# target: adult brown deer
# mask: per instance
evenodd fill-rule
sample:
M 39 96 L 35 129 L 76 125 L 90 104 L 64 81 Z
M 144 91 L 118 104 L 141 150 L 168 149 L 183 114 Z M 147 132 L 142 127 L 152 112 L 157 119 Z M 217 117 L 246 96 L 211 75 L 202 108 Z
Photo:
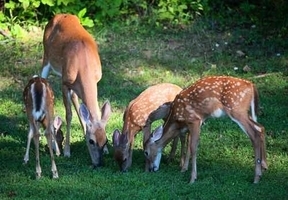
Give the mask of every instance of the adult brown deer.
M 45 27 L 43 42 L 44 46 L 44 52 L 41 77 L 47 78 L 51 68 L 57 74 L 62 77 L 62 87 L 63 101 L 65 106 L 67 127 L 64 150 L 64 156 L 70 157 L 70 134 L 72 114 L 71 105 L 71 99 L 75 108 L 83 129 L 92 163 L 94 167 L 102 166 L 102 160 L 103 150 L 107 142 L 105 127 L 111 113 L 110 103 L 107 100 L 102 107 L 102 113 L 101 117 L 97 99 L 97 84 L 102 76 L 102 70 L 97 45 L 92 36 L 85 30 L 76 16 L 68 14 L 58 14 L 53 17 Z M 83 104 L 79 105 L 78 97 L 82 100 Z
M 225 76 L 211 76 L 199 80 L 195 83 L 178 94 L 172 104 L 168 118 L 163 127 L 157 128 L 151 137 L 145 144 L 145 155 L 150 165 L 150 170 L 157 171 L 160 163 L 162 148 L 173 138 L 179 134 L 179 130 L 187 126 L 189 130 L 188 148 L 185 163 L 181 171 L 187 169 L 190 156 L 190 152 L 192 156 L 192 169 L 190 183 L 194 183 L 197 177 L 196 163 L 197 151 L 199 140 L 201 124 L 209 117 L 219 117 L 225 114 L 229 116 L 232 120 L 237 123 L 240 127 L 249 137 L 252 143 L 254 149 L 255 163 L 255 170 L 254 183 L 258 183 L 262 174 L 262 170 L 267 169 L 265 141 L 265 131 L 263 126 L 256 122 L 256 112 L 258 105 L 258 93 L 256 87 L 249 81 L 237 78 Z M 248 112 L 251 106 L 252 119 Z
M 24 158 L 24 162 L 27 163 L 29 159 L 29 155 L 30 145 L 32 138 L 34 139 L 36 159 L 36 178 L 41 178 L 41 169 L 39 155 L 39 138 L 40 134 L 39 129 L 40 129 L 39 125 L 42 124 L 45 130 L 45 134 L 47 141 L 49 149 L 51 159 L 52 169 L 52 178 L 58 178 L 58 174 L 54 158 L 52 147 L 52 138 L 55 142 L 55 147 L 56 155 L 61 155 L 57 144 L 55 140 L 55 134 L 59 129 L 61 125 L 62 121 L 60 117 L 54 117 L 54 95 L 52 90 L 48 83 L 45 79 L 38 77 L 33 77 L 28 83 L 24 90 L 23 94 L 23 98 L 25 106 L 26 112 L 29 122 L 29 129 L 27 145 L 26 152 Z
M 137 133 L 143 130 L 143 144 L 149 138 L 151 126 L 151 123 L 156 120 L 165 118 L 169 112 L 170 107 L 170 103 L 174 100 L 175 96 L 183 89 L 178 86 L 173 84 L 167 83 L 163 83 L 161 84 L 157 84 L 149 87 L 145 90 L 137 97 L 130 102 L 125 111 L 123 118 L 124 124 L 122 129 L 122 133 L 117 129 L 114 131 L 113 136 L 114 158 L 119 165 L 121 171 L 126 171 L 131 166 L 132 162 L 132 151 L 134 142 L 134 138 Z M 146 121 L 147 119 L 149 119 L 147 124 Z M 154 111 L 153 115 L 151 113 Z

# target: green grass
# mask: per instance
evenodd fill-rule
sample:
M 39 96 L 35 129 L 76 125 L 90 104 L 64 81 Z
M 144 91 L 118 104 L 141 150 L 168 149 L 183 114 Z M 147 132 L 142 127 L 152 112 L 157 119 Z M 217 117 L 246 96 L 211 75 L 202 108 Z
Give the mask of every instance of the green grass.
M 30 162 L 23 166 L 23 159 L 26 147 L 28 125 L 25 113 L 23 112 L 22 93 L 23 87 L 32 76 L 40 72 L 42 54 L 41 33 L 33 37 L 33 41 L 15 42 L 0 41 L 0 154 L 0 199 L 195 199 L 287 199 L 288 189 L 288 135 L 287 131 L 288 117 L 287 97 L 288 93 L 287 74 L 288 54 L 284 50 L 288 48 L 287 42 L 276 37 L 263 38 L 256 29 L 227 28 L 219 30 L 211 28 L 208 23 L 201 21 L 183 29 L 161 29 L 137 26 L 105 28 L 98 30 L 91 30 L 98 40 L 103 68 L 103 77 L 99 84 L 99 98 L 101 105 L 107 99 L 111 102 L 113 113 L 106 128 L 108 138 L 111 145 L 113 129 L 122 128 L 122 117 L 124 109 L 132 99 L 149 86 L 156 83 L 167 82 L 175 83 L 182 87 L 188 86 L 201 77 L 209 75 L 229 75 L 246 78 L 254 82 L 260 90 L 261 113 L 258 119 L 265 127 L 269 169 L 265 172 L 259 184 L 252 184 L 254 174 L 253 153 L 250 141 L 237 125 L 227 119 L 211 119 L 203 126 L 198 154 L 198 179 L 194 185 L 188 185 L 191 167 L 184 174 L 179 171 L 179 151 L 173 163 L 166 163 L 170 145 L 165 149 L 160 171 L 153 173 L 144 173 L 144 157 L 142 149 L 142 134 L 137 134 L 132 166 L 128 173 L 121 174 L 113 158 L 113 150 L 110 145 L 110 155 L 105 155 L 105 166 L 96 170 L 90 169 L 90 159 L 78 120 L 75 114 L 72 123 L 72 135 L 71 158 L 57 157 L 56 162 L 60 177 L 57 181 L 51 179 L 49 154 L 44 150 L 46 142 L 42 136 L 40 156 L 43 176 L 40 180 L 35 180 L 35 164 L 33 143 L 30 153 Z M 64 110 L 58 77 L 50 76 L 49 80 L 56 94 L 56 113 L 65 119 Z M 242 69 L 246 64 L 251 69 L 247 72 Z M 244 56 L 237 55 L 238 50 L 245 52 Z

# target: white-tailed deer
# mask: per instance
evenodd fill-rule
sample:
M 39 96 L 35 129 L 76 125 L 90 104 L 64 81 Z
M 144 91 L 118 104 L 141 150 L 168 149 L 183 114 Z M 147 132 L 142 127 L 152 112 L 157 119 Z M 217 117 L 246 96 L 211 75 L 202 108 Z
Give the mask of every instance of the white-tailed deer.
M 130 102 L 125 111 L 123 118 L 124 124 L 122 129 L 122 133 L 117 129 L 114 131 L 113 136 L 114 158 L 119 165 L 121 171 L 126 171 L 131 166 L 132 162 L 132 151 L 134 142 L 134 138 L 137 133 L 143 130 L 143 145 L 145 142 L 145 140 L 149 139 L 151 124 L 154 121 L 165 118 L 169 112 L 170 107 L 169 103 L 173 101 L 175 97 L 182 89 L 178 86 L 173 84 L 167 83 L 163 83 L 149 87 L 140 94 L 140 95 Z M 150 115 L 154 110 L 155 112 L 150 116 Z M 146 121 L 147 119 L 150 119 L 146 122 Z
M 55 139 L 56 140 L 52 139 L 52 148 L 55 152 L 56 154 L 57 152 L 57 148 L 59 149 L 60 155 L 63 150 L 63 145 L 64 137 L 63 133 L 61 129 L 62 121 L 61 119 L 62 118 L 58 117 L 54 119 L 54 125 L 55 135 Z M 59 124 L 59 121 L 61 120 L 61 124 Z M 56 144 L 57 142 L 57 146 Z
M 219 117 L 225 114 L 229 116 L 232 120 L 237 123 L 240 127 L 249 137 L 252 143 L 254 149 L 255 163 L 255 170 L 254 183 L 258 183 L 262 174 L 262 170 L 267 169 L 265 141 L 265 131 L 263 126 L 256 122 L 256 112 L 258 105 L 258 93 L 256 87 L 249 81 L 237 78 L 225 76 L 213 76 L 201 79 L 178 94 L 172 104 L 168 118 L 162 127 L 157 128 L 151 137 L 145 144 L 145 155 L 150 165 L 150 170 L 155 171 L 159 170 L 162 149 L 170 140 L 177 136 L 183 127 L 187 127 L 189 131 L 189 135 L 187 153 L 184 166 L 181 171 L 187 170 L 190 154 L 192 155 L 192 169 L 190 183 L 192 183 L 197 179 L 196 161 L 201 125 L 208 117 Z M 250 107 L 252 118 L 249 114 Z
M 28 136 L 27 147 L 26 152 L 24 158 L 24 162 L 27 163 L 29 159 L 30 144 L 33 137 L 35 146 L 36 162 L 36 178 L 41 178 L 41 169 L 39 155 L 39 138 L 40 134 L 39 129 L 40 129 L 39 125 L 41 124 L 45 130 L 45 136 L 46 136 L 51 159 L 52 169 L 52 178 L 58 178 L 58 174 L 54 158 L 52 146 L 52 140 L 55 141 L 54 147 L 55 146 L 56 155 L 60 155 L 60 152 L 58 146 L 55 140 L 55 134 L 59 129 L 61 125 L 62 121 L 60 117 L 54 117 L 54 95 L 52 90 L 48 83 L 45 79 L 38 77 L 33 77 L 28 83 L 24 90 L 23 94 L 23 98 L 25 106 L 26 113 L 29 121 L 29 131 Z
M 65 139 L 64 156 L 70 157 L 70 134 L 72 114 L 71 105 L 71 99 L 75 108 L 83 129 L 92 163 L 94 167 L 102 166 L 102 160 L 103 150 L 107 142 L 105 127 L 111 113 L 110 103 L 107 100 L 102 107 L 102 116 L 98 105 L 97 84 L 102 76 L 102 70 L 97 45 L 92 36 L 85 30 L 76 16 L 68 14 L 58 14 L 53 17 L 45 27 L 43 42 L 44 46 L 44 52 L 41 77 L 47 78 L 51 68 L 57 75 L 62 76 L 62 88 L 63 100 L 66 111 L 67 130 Z M 79 105 L 78 97 L 82 100 L 83 104 Z

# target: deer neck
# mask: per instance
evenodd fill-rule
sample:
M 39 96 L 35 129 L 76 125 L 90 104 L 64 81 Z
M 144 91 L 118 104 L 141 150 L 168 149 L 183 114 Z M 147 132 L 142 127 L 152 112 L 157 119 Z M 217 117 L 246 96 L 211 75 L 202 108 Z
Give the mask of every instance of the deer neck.
M 78 81 L 82 83 L 80 84 L 76 84 L 71 87 L 73 91 L 75 91 L 77 95 L 82 101 L 86 106 L 90 112 L 91 116 L 91 121 L 94 122 L 98 121 L 101 119 L 101 115 L 100 110 L 96 109 L 99 108 L 97 99 L 98 99 L 97 89 L 97 85 L 95 81 L 95 80 L 92 79 L 86 76 L 87 77 L 83 76 L 85 77 L 80 81 Z
M 161 149 L 164 147 L 173 139 L 179 134 L 177 133 L 180 133 L 178 129 L 178 125 L 175 121 L 173 124 L 173 122 L 168 125 L 164 126 L 163 130 L 163 134 L 161 138 L 157 141 L 156 142 L 158 149 L 159 151 L 159 147 Z

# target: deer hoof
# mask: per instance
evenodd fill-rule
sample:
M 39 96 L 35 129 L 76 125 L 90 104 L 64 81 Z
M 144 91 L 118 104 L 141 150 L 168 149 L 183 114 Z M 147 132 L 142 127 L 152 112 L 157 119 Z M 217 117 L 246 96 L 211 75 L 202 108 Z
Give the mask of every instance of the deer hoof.
M 64 151 L 64 156 L 66 157 L 70 157 L 70 146 L 65 146 Z
M 260 179 L 260 176 L 256 176 L 254 179 L 254 182 L 252 183 L 256 184 L 259 183 Z
M 187 171 L 187 168 L 186 167 L 182 167 L 181 170 L 182 174 L 183 173 Z
M 58 179 L 59 178 L 57 170 L 56 172 L 51 172 L 53 173 L 52 176 L 53 179 Z
M 195 183 L 195 178 L 191 178 L 189 182 L 189 184 L 191 184 Z

